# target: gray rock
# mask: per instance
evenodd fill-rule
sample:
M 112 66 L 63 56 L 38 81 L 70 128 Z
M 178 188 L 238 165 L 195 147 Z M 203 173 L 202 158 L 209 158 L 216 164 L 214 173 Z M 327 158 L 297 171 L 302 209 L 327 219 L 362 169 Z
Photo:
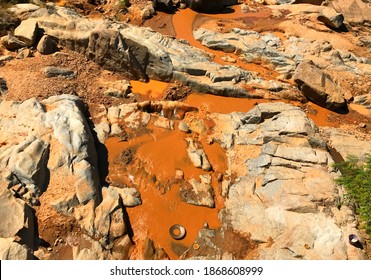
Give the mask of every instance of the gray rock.
M 33 259 L 28 249 L 25 245 L 22 245 L 14 241 L 14 238 L 0 238 L 0 260 L 24 260 Z
M 4 80 L 1 76 L 0 79 L 0 97 L 1 95 L 6 93 L 8 89 L 7 86 L 5 79 Z
M 346 102 L 342 94 L 339 86 L 332 80 L 330 76 L 326 74 L 311 62 L 303 61 L 297 68 L 293 78 L 306 97 L 313 102 L 334 111 L 343 111 L 347 109 Z
M 110 188 L 116 192 L 117 192 L 120 197 L 121 197 L 123 205 L 127 207 L 132 207 L 137 206 L 142 204 L 142 203 L 139 191 L 135 188 L 131 187 L 132 188 L 127 187 L 125 188 L 121 188 L 110 186 Z
M 14 197 L 8 190 L 1 188 L 0 191 L 0 201 L 2 206 L 0 210 L 0 238 L 13 238 L 17 235 L 25 245 L 26 244 L 32 248 L 34 247 L 36 235 L 35 221 L 35 217 L 34 210 L 23 201 Z
M 18 53 L 16 57 L 18 59 L 24 59 L 32 56 L 32 53 L 30 49 L 26 48 L 21 48 L 23 49 L 18 50 Z
M 180 193 L 183 200 L 188 203 L 193 205 L 202 206 L 213 208 L 215 207 L 214 195 L 214 191 L 211 185 L 211 176 L 208 174 L 204 175 L 200 175 L 200 182 L 193 178 L 189 182 L 190 186 L 184 186 L 180 189 Z
M 366 95 L 355 96 L 353 102 L 356 104 L 362 105 L 366 107 L 367 109 L 371 109 L 371 94 L 364 94 Z
M 4 47 L 10 51 L 14 51 L 16 50 L 27 46 L 28 45 L 24 42 L 9 34 L 10 35 L 8 35 L 1 37 L 1 42 Z
M 198 146 L 200 145 L 195 142 L 194 142 L 192 138 L 187 138 L 186 140 L 188 145 L 187 150 L 188 155 L 191 161 L 196 168 L 200 168 L 206 171 L 210 171 L 212 168 L 206 154 L 205 153 L 203 149 Z
M 367 22 L 370 23 L 371 21 L 371 8 L 368 4 L 361 0 L 333 0 L 335 1 L 331 1 L 331 4 L 338 13 L 342 13 L 344 16 L 347 22 L 353 25 L 361 25 Z
M 343 238 L 345 231 L 343 225 L 351 226 L 352 219 L 343 220 L 342 227 L 330 213 L 340 199 L 339 192 L 334 183 L 334 176 L 333 161 L 326 150 L 309 140 L 320 138 L 318 129 L 302 110 L 291 105 L 276 103 L 264 103 L 256 106 L 250 112 L 240 115 L 233 115 L 235 119 L 229 118 L 228 123 L 234 121 L 234 125 L 226 123 L 227 118 L 223 118 L 219 115 L 213 115 L 214 122 L 217 124 L 212 135 L 213 139 L 223 144 L 223 136 L 218 131 L 220 126 L 229 132 L 228 125 L 232 128 L 230 133 L 235 136 L 235 142 L 227 148 L 227 153 L 230 172 L 241 175 L 230 187 L 225 204 L 225 210 L 221 214 L 224 228 L 229 228 L 250 236 L 250 240 L 254 240 L 259 243 L 274 239 L 274 248 L 258 245 L 259 259 L 332 259 L 363 258 L 359 252 L 352 252 L 347 249 L 348 241 Z M 246 167 L 246 171 L 240 170 L 243 163 Z M 247 126 L 255 126 L 249 130 Z M 349 213 L 353 218 L 355 213 Z M 264 141 L 258 142 L 258 138 Z
M 50 78 L 51 77 L 59 77 L 57 76 L 66 77 L 71 77 L 69 78 L 75 77 L 75 74 L 72 70 L 68 69 L 61 68 L 52 66 L 49 66 L 44 68 L 44 72 L 45 76 Z
M 47 35 L 44 35 L 40 40 L 38 44 L 37 45 L 37 50 L 42 54 L 46 55 L 56 53 L 54 52 L 58 51 L 58 48 L 56 40 L 52 37 Z
M 37 20 L 33 19 L 29 19 L 22 21 L 20 25 L 15 29 L 14 34 L 14 35 L 22 41 L 25 42 L 28 47 L 30 47 L 36 44 L 39 30 Z
M 3 55 L 5 56 L 0 56 L 0 64 L 4 62 L 9 61 L 13 59 L 14 59 L 14 57 L 10 55 Z
M 331 8 L 324 8 L 326 9 L 322 9 L 318 16 L 318 20 L 324 23 L 328 26 L 332 28 L 336 29 L 340 28 L 343 24 L 344 18 L 343 14 L 335 12 L 337 11 Z

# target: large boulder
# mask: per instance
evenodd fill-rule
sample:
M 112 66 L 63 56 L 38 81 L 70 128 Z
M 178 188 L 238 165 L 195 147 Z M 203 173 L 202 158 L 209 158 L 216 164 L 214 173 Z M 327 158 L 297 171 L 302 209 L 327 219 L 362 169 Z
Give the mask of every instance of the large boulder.
M 354 25 L 361 25 L 365 23 L 370 23 L 371 21 L 371 6 L 364 1 L 360 0 L 335 0 L 330 2 L 330 6 L 331 4 L 337 12 L 343 14 L 346 22 L 351 24 Z
M 318 20 L 324 23 L 328 26 L 334 29 L 338 29 L 339 28 L 343 25 L 344 18 L 343 14 L 335 12 L 337 11 L 331 8 L 325 8 L 321 10 L 318 16 Z
M 341 88 L 335 83 L 329 75 L 325 74 L 322 70 L 317 67 L 310 61 L 303 61 L 297 68 L 293 77 L 294 81 L 298 84 L 299 89 L 303 92 L 306 97 L 313 102 L 334 111 L 343 112 L 347 110 L 347 105 L 345 100 L 342 94 Z
M 14 31 L 14 35 L 27 44 L 28 48 L 34 45 L 37 41 L 39 34 L 39 29 L 38 25 L 37 20 L 31 18 L 23 21 L 21 23 Z

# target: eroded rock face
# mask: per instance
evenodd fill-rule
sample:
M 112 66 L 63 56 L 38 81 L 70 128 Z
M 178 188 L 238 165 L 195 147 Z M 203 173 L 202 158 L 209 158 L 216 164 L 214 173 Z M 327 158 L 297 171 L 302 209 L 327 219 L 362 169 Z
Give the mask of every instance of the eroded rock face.
M 101 20 L 90 20 L 82 17 L 68 9 L 56 6 L 52 9 L 41 9 L 34 14 L 32 20 L 37 22 L 38 26 L 43 29 L 45 34 L 56 38 L 59 44 L 82 54 L 101 65 L 110 70 L 128 73 L 132 78 L 145 81 L 149 78 L 165 81 L 178 80 L 198 91 L 215 93 L 220 95 L 248 97 L 250 94 L 243 85 L 248 81 L 254 79 L 259 79 L 257 75 L 237 67 L 229 65 L 220 65 L 211 61 L 211 57 L 203 51 L 183 42 L 161 34 L 149 29 L 123 24 L 114 23 Z
M 321 105 L 329 109 L 336 111 L 346 111 L 347 106 L 343 96 L 341 92 L 341 88 L 332 81 L 331 77 L 324 73 L 311 62 L 305 62 L 300 63 L 293 77 L 294 80 L 307 98 L 313 102 Z
M 364 253 L 360 249 L 355 257 L 352 252 L 353 248 L 347 243 L 347 234 L 350 230 L 357 233 L 353 219 L 345 223 L 329 214 L 335 209 L 340 198 L 338 189 L 334 183 L 334 179 L 337 175 L 332 166 L 333 160 L 324 148 L 325 144 L 318 133 L 318 129 L 310 119 L 299 109 L 290 105 L 279 103 L 258 105 L 248 113 L 243 116 L 226 119 L 215 115 L 216 119 L 224 120 L 225 124 L 219 123 L 220 127 L 231 126 L 236 127 L 231 136 L 227 136 L 222 133 L 218 132 L 218 125 L 215 129 L 214 140 L 224 143 L 228 150 L 230 171 L 240 175 L 237 181 L 230 187 L 223 214 L 223 218 L 226 224 L 230 224 L 233 229 L 247 235 L 251 235 L 251 239 L 259 243 L 273 242 L 272 246 L 259 246 L 259 259 L 346 259 L 351 256 L 357 258 L 364 258 Z M 245 170 L 239 167 L 245 164 Z M 230 144 L 230 137 L 234 141 Z

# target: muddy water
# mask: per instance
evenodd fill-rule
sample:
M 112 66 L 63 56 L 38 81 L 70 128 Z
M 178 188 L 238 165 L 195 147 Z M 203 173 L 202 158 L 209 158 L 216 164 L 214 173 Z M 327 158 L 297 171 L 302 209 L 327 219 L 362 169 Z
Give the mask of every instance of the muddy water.
M 117 139 L 111 138 L 107 140 L 106 145 L 109 152 L 109 178 L 114 185 L 126 184 L 136 186 L 141 193 L 142 205 L 127 209 L 134 235 L 133 239 L 137 246 L 132 256 L 139 259 L 143 258 L 143 249 L 144 240 L 148 237 L 154 241 L 155 247 L 164 248 L 171 259 L 178 259 L 181 252 L 192 246 L 198 232 L 206 221 L 213 229 L 221 226 L 217 216 L 219 211 L 224 204 L 221 198 L 216 199 L 216 208 L 212 209 L 206 207 L 194 206 L 183 202 L 179 194 L 180 186 L 193 177 L 198 179 L 199 175 L 208 173 L 194 167 L 190 161 L 186 152 L 187 145 L 185 139 L 188 135 L 177 130 L 168 130 L 151 126 L 148 132 L 127 142 L 121 142 Z M 225 153 L 217 143 L 210 145 L 202 143 L 214 169 L 215 173 L 208 172 L 212 175 L 212 182 L 216 195 L 220 195 L 216 174 L 224 174 L 227 167 Z M 181 240 L 175 240 L 170 236 L 169 229 L 174 224 L 180 224 L 184 226 L 187 232 L 185 238 Z M 135 151 L 133 161 L 125 166 L 118 163 L 117 159 L 121 152 L 128 149 Z M 183 170 L 185 180 L 175 179 L 175 170 Z
M 168 85 L 168 83 L 155 80 L 150 80 L 147 83 L 133 80 L 131 80 L 130 83 L 132 87 L 132 92 L 140 94 L 143 99 L 152 99 L 150 100 L 157 99 L 161 99 L 161 97 L 163 97 L 165 91 Z
M 229 53 L 227 54 L 221 51 L 210 49 L 204 46 L 194 38 L 193 33 L 196 22 L 203 22 L 214 19 L 234 19 L 241 18 L 253 20 L 259 18 L 267 18 L 271 15 L 269 9 L 254 13 L 243 13 L 239 5 L 231 7 L 233 13 L 215 14 L 200 14 L 190 9 L 185 9 L 177 11 L 173 16 L 172 21 L 176 34 L 176 39 L 185 39 L 193 46 L 203 50 L 213 56 L 213 61 L 222 65 L 235 65 L 240 67 L 249 71 L 257 72 L 261 77 L 274 79 L 278 74 L 265 66 L 252 63 L 248 63 L 241 61 L 237 55 L 233 53 Z M 237 62 L 227 62 L 221 58 L 225 56 L 229 56 Z M 279 37 L 284 37 L 281 33 Z

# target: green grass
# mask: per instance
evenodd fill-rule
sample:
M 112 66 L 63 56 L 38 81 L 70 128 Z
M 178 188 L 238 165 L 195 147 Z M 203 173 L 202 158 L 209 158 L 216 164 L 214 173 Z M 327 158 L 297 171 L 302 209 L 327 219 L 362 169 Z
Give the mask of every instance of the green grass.
M 358 158 L 354 156 L 350 156 L 343 162 L 336 164 L 336 167 L 338 167 L 342 174 L 341 177 L 336 180 L 336 184 L 337 183 L 345 187 L 346 193 L 344 196 L 345 200 L 355 205 L 356 211 L 360 218 L 361 222 L 361 227 L 365 229 L 371 239 L 371 155 L 367 155 L 365 162 L 360 162 Z

